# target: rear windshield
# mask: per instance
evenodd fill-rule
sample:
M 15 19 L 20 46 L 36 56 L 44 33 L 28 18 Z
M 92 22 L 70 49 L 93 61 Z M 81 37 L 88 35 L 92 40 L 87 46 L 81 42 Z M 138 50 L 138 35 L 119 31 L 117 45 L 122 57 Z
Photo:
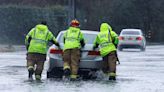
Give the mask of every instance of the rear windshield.
M 89 44 L 93 44 L 93 43 L 96 38 L 96 34 L 83 33 L 84 37 L 85 43 Z M 59 38 L 59 42 L 62 43 L 63 43 L 63 34 L 64 34 L 63 32 Z
M 124 31 L 123 30 L 122 35 L 140 35 L 140 32 L 138 31 Z

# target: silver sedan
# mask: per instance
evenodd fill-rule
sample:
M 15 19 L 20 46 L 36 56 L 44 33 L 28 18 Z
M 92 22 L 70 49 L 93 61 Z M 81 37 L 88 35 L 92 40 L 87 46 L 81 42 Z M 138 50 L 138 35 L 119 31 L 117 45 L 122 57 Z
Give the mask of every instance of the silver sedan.
M 146 46 L 146 42 L 145 37 L 144 37 L 141 29 L 123 29 L 120 34 L 119 37 L 119 41 L 118 48 L 121 52 L 123 50 L 121 49 L 128 48 L 138 48 L 142 50 L 140 51 L 145 51 Z

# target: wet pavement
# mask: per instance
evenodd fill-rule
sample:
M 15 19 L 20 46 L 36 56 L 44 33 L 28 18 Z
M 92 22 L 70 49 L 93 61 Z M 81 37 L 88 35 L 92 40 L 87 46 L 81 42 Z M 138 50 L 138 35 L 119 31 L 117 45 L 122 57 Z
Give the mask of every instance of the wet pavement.
M 0 52 L 0 92 L 67 92 L 119 92 L 164 92 L 164 78 L 163 80 L 164 72 L 164 45 L 157 45 L 153 46 L 147 46 L 147 48 L 145 52 L 141 52 L 138 50 L 132 49 L 128 49 L 121 51 L 123 52 L 118 52 L 118 54 L 121 64 L 117 66 L 117 80 L 115 81 L 109 81 L 105 78 L 104 78 L 100 80 L 87 81 L 67 82 L 60 80 L 47 79 L 46 77 L 47 61 L 45 64 L 45 68 L 43 73 L 42 82 L 32 81 L 34 82 L 29 82 L 27 77 L 26 62 L 25 57 L 26 59 L 26 51 L 8 52 Z

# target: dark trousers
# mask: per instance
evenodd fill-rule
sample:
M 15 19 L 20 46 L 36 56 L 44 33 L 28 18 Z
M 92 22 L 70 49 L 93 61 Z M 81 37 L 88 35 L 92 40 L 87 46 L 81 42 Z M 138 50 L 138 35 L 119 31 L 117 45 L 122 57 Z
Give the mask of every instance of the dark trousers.
M 64 63 L 64 68 L 63 66 L 64 69 L 68 68 L 71 69 L 71 74 L 73 75 L 77 75 L 78 73 L 79 64 L 80 58 L 80 49 L 76 48 L 74 49 L 68 49 L 64 51 L 63 57 Z
M 116 63 L 117 59 L 116 55 L 116 51 L 112 51 L 114 52 L 111 52 L 105 56 L 103 58 L 103 72 L 106 73 L 116 73 Z
M 46 61 L 46 55 L 45 54 L 33 53 L 28 53 L 27 56 L 26 60 L 27 58 L 27 67 L 28 69 L 32 67 L 33 67 L 34 71 L 35 71 L 35 75 L 40 75 L 41 76 L 43 70 L 44 64 L 45 59 Z M 35 67 L 36 65 L 36 69 Z

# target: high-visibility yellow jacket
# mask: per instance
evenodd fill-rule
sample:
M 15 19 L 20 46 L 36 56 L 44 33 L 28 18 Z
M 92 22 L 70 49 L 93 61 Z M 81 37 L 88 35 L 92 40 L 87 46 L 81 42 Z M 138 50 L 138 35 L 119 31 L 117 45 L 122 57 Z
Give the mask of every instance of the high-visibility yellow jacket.
M 106 23 L 102 23 L 100 27 L 100 31 L 96 38 L 94 42 L 94 46 L 95 48 L 97 44 L 97 46 L 100 45 L 100 52 L 101 56 L 105 56 L 111 52 L 114 51 L 116 51 L 116 49 L 115 45 L 119 44 L 118 43 L 118 35 L 113 31 L 112 30 L 111 26 Z
M 28 53 L 37 53 L 46 54 L 47 52 L 47 48 L 48 50 L 47 45 L 49 41 L 51 41 L 55 44 L 58 44 L 55 38 L 51 32 L 49 31 L 47 26 L 42 24 L 38 24 L 37 26 L 36 24 L 36 27 L 31 29 L 29 33 L 26 35 L 25 41 L 25 45 L 26 45 L 28 49 Z
M 64 39 L 63 37 L 64 41 L 64 50 L 68 49 L 79 48 L 79 50 L 82 46 L 81 45 L 81 41 L 84 41 L 84 38 L 82 32 L 81 33 L 80 28 L 73 27 L 69 27 L 69 28 L 64 34 Z

